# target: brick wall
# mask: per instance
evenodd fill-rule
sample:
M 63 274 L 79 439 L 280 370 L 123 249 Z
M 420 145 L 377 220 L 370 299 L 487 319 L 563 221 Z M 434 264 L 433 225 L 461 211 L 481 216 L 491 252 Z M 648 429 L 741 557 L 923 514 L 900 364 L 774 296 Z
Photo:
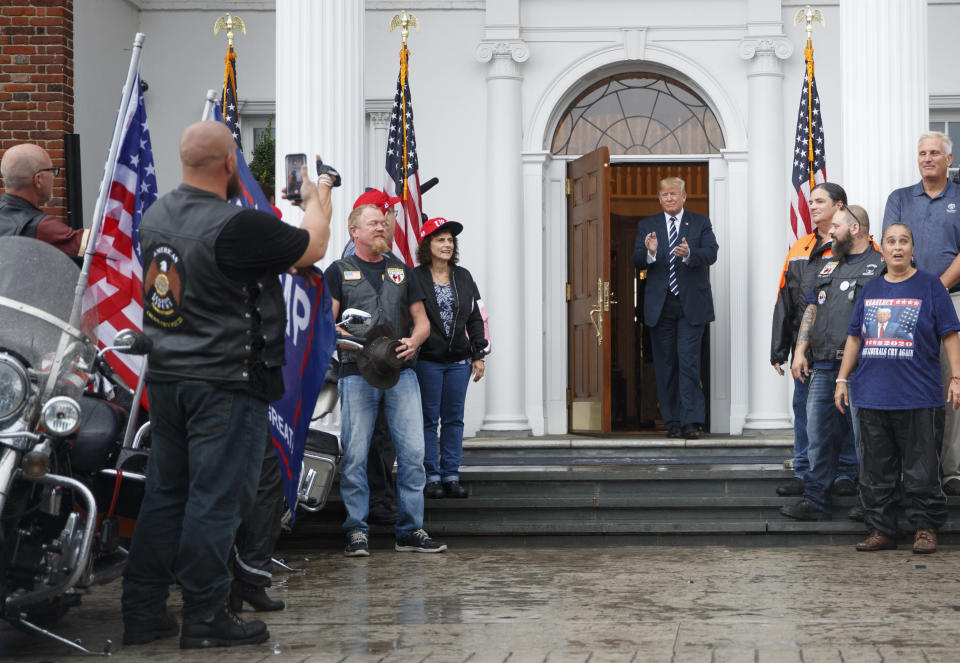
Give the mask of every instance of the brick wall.
M 63 133 L 72 133 L 74 129 L 73 100 L 73 0 L 0 0 L 0 153 L 10 146 L 25 142 L 37 143 L 48 150 L 55 166 L 65 166 Z M 64 176 L 62 172 L 55 183 L 53 198 L 46 206 L 47 211 L 64 218 L 66 193 Z

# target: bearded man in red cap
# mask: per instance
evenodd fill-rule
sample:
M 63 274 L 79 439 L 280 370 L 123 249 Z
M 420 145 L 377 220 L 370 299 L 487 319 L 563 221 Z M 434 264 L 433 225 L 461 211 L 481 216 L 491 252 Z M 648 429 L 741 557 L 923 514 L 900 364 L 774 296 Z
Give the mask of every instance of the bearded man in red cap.
M 398 519 L 396 482 L 393 475 L 393 468 L 396 461 L 396 454 L 382 403 L 380 404 L 372 437 L 367 463 L 367 474 L 369 490 L 369 512 L 368 519 L 370 523 L 382 525 L 393 525 Z M 388 248 L 386 256 L 393 245 L 396 217 L 394 206 L 401 198 L 389 197 L 383 190 L 369 188 L 358 197 L 353 206 L 354 210 L 366 205 L 376 206 L 383 213 L 387 223 L 385 230 L 385 240 Z M 356 248 L 352 237 L 344 248 L 341 258 L 345 258 L 355 255 Z

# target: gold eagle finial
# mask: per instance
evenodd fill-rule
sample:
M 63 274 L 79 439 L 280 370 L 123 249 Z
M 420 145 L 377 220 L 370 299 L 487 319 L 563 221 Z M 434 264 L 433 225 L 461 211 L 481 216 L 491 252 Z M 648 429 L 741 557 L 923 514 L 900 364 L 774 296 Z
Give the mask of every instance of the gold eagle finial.
M 235 28 L 240 30 L 242 34 L 246 35 L 246 30 L 244 22 L 239 16 L 232 16 L 229 12 L 220 17 L 216 21 L 214 27 L 214 36 L 218 35 L 221 30 L 226 30 L 226 35 L 228 42 L 228 47 L 233 48 L 235 34 L 234 31 Z
M 809 4 L 797 12 L 794 23 L 796 27 L 805 21 L 805 27 L 809 40 L 812 36 L 814 22 L 818 22 L 825 27 L 825 20 L 822 13 L 819 9 L 814 9 Z
M 395 28 L 400 27 L 402 40 L 405 45 L 409 34 L 409 25 L 419 30 L 419 23 L 416 17 L 411 13 L 406 12 L 406 10 L 402 10 L 400 14 L 395 15 L 392 19 L 389 27 L 389 31 L 392 32 Z

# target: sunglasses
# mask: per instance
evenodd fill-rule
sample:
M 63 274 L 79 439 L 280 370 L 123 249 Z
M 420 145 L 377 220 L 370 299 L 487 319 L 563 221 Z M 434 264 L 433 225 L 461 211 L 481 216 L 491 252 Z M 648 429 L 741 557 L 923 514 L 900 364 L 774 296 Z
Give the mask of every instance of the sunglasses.
M 35 173 L 38 174 L 44 172 L 51 172 L 54 177 L 58 176 L 61 170 L 61 167 L 54 166 L 40 169 Z

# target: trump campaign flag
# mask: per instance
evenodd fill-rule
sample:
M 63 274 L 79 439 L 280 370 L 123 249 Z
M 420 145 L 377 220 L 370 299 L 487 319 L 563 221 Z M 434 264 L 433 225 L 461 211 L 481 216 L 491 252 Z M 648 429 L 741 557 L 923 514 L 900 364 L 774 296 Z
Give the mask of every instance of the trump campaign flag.
M 315 269 L 308 279 L 297 275 L 286 274 L 280 275 L 286 308 L 285 363 L 283 368 L 284 396 L 268 407 L 271 440 L 279 457 L 284 484 L 284 493 L 292 515 L 295 519 L 298 490 L 306 438 L 311 418 L 336 342 L 336 335 L 332 313 L 332 300 L 319 271 Z M 221 98 L 225 106 L 215 103 L 210 106 L 208 119 L 222 122 L 231 129 L 237 146 L 236 153 L 241 192 L 231 203 L 273 214 L 273 209 L 246 163 L 241 147 L 236 91 L 235 54 L 231 46 L 227 56 L 224 92 Z

